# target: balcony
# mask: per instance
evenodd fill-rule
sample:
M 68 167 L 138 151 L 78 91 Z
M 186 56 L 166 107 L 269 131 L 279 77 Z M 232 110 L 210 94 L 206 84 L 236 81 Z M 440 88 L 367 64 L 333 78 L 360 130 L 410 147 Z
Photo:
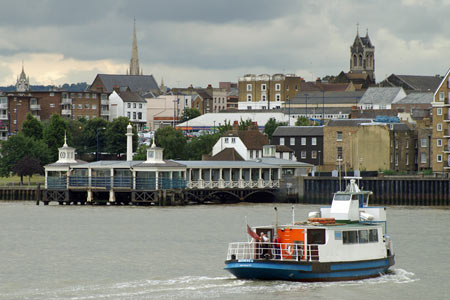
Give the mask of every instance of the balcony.
M 449 138 L 450 137 L 449 133 L 449 129 L 444 129 L 443 131 L 443 135 L 445 138 Z
M 8 139 L 8 137 L 6 136 L 0 136 L 0 140 L 3 141 L 9 140 Z
M 73 102 L 72 98 L 63 98 L 61 101 L 61 105 L 72 105 L 72 100 Z
M 71 109 L 62 109 L 61 113 L 62 114 L 60 115 L 71 116 L 72 112 L 71 114 Z
M 102 109 L 101 112 L 101 116 L 109 116 L 109 110 L 106 110 Z
M 101 100 L 101 105 L 109 105 L 109 100 Z
M 40 110 L 41 109 L 39 104 L 30 104 L 30 110 L 33 110 L 31 111 L 36 110 Z
M 6 114 L 0 114 L 0 120 L 8 120 L 8 115 Z
M 450 145 L 445 146 L 443 148 L 443 152 L 445 153 L 449 153 L 450 151 Z
M 8 107 L 8 104 L 6 103 L 1 103 L 0 105 L 0 109 L 6 109 L 7 111 Z

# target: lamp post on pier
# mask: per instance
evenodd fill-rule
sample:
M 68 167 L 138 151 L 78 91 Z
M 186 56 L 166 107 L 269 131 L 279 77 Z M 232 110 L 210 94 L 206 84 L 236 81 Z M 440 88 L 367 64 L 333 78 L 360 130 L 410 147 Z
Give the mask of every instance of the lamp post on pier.
M 96 128 L 96 147 L 97 145 L 96 154 L 96 161 L 99 161 L 99 129 L 103 130 L 107 128 L 103 127 L 98 127 L 100 128 Z

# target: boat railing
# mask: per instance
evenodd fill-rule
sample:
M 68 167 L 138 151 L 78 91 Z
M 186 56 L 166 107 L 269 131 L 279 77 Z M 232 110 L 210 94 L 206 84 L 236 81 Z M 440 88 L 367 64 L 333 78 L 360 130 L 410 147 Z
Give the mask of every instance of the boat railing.
M 227 256 L 227 260 L 235 260 L 239 261 L 252 260 L 259 260 L 257 259 L 276 261 L 319 261 L 319 248 L 317 244 L 310 244 L 306 245 L 298 243 L 272 243 L 250 242 L 236 242 L 229 244 Z

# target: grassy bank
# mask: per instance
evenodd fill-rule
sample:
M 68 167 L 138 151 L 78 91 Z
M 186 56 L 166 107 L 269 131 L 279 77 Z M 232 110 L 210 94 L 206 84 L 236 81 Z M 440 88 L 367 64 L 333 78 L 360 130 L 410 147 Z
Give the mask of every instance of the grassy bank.
M 18 176 L 11 176 L 9 177 L 0 177 L 0 186 L 16 186 L 20 185 L 20 177 Z M 45 181 L 45 176 L 39 175 L 32 175 L 31 179 L 29 184 L 29 178 L 24 176 L 23 180 L 23 184 L 24 186 L 33 185 L 37 185 L 39 182 L 42 186 L 43 185 Z

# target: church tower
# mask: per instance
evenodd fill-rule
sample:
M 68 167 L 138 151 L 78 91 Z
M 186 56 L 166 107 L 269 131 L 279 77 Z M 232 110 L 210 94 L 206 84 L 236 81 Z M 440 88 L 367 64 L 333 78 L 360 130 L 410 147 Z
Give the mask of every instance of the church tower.
M 132 50 L 130 62 L 129 73 L 126 75 L 142 75 L 142 71 L 140 69 L 139 64 L 138 51 L 136 33 L 136 23 L 134 19 L 133 41 L 132 46 Z
M 30 90 L 29 81 L 29 77 L 27 77 L 24 71 L 24 66 L 22 61 L 22 71 L 20 75 L 17 79 L 16 86 L 16 91 L 19 92 L 26 92 Z
M 374 54 L 375 48 L 371 43 L 367 30 L 365 36 L 361 37 L 359 34 L 359 28 L 357 28 L 357 33 L 353 44 L 350 48 L 351 53 L 350 60 L 350 73 L 367 73 L 371 81 L 375 84 L 375 63 Z

